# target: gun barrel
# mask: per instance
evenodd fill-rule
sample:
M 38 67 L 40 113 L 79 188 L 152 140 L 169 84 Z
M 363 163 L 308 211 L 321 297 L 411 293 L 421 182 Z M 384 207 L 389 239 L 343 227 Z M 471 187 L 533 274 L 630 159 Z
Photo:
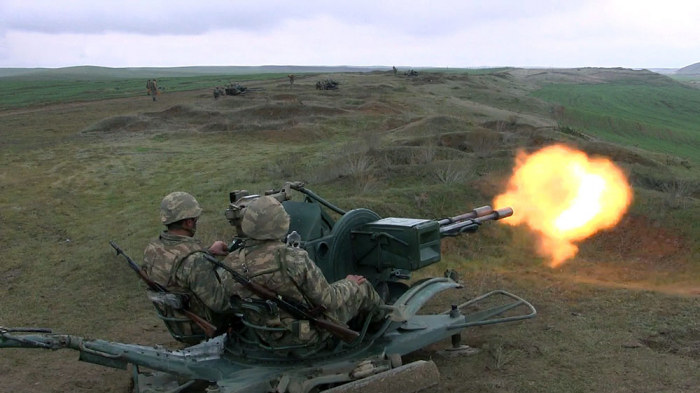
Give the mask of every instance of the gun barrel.
M 493 211 L 493 209 L 490 213 L 471 219 L 464 220 L 446 225 L 442 225 L 440 228 L 440 235 L 444 237 L 447 236 L 455 236 L 467 232 L 475 232 L 482 222 L 493 220 L 497 220 L 512 216 L 513 212 L 512 208 L 507 207 Z
M 509 217 L 513 215 L 513 209 L 510 207 L 506 207 L 490 212 L 492 213 L 477 218 L 475 221 L 482 222 L 492 220 L 497 220 Z
M 439 220 L 438 223 L 442 226 L 447 225 L 466 220 L 482 217 L 492 213 L 493 211 L 492 206 L 481 206 L 483 207 L 478 207 L 471 211 L 457 216 L 452 217 Z

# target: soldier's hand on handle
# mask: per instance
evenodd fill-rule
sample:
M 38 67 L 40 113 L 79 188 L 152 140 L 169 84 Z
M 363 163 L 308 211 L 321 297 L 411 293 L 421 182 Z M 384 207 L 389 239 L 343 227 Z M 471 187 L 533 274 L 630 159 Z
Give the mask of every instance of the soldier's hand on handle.
M 214 255 L 219 255 L 224 256 L 229 254 L 228 247 L 228 245 L 222 241 L 215 241 L 209 248 L 209 252 Z
M 348 275 L 346 278 L 346 279 L 354 282 L 360 285 L 366 282 L 366 278 L 360 275 Z

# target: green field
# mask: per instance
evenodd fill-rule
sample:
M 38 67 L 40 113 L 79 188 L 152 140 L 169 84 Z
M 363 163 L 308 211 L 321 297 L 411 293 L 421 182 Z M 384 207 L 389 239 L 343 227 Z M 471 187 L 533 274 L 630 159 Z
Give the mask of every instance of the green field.
M 700 90 L 677 84 L 659 86 L 636 83 L 608 83 L 604 84 L 567 85 L 559 84 L 545 85 L 542 89 L 531 93 L 535 97 L 565 106 L 559 115 L 560 122 L 597 138 L 623 145 L 633 146 L 691 159 L 700 164 Z
M 465 289 L 443 294 L 425 310 L 432 312 L 500 287 L 531 300 L 540 312 L 535 319 L 516 324 L 476 328 L 464 334 L 464 342 L 481 350 L 477 356 L 452 358 L 438 353 L 450 343 L 439 343 L 411 356 L 435 360 L 444 376 L 435 391 L 524 392 L 695 392 L 700 384 L 700 328 L 700 172 L 698 168 L 698 93 L 673 84 L 644 83 L 645 72 L 636 81 L 614 84 L 538 84 L 515 70 L 420 74 L 417 78 L 394 77 L 391 72 L 301 75 L 291 89 L 284 74 L 159 78 L 159 85 L 166 88 L 154 103 L 145 93 L 145 79 L 39 82 L 0 78 L 0 188 L 0 326 L 38 326 L 54 328 L 56 332 L 151 345 L 173 343 L 144 294 L 142 284 L 107 244 L 114 239 L 138 262 L 148 241 L 159 233 L 158 207 L 162 196 L 179 189 L 193 193 L 205 209 L 196 235 L 205 242 L 231 238 L 235 232 L 222 215 L 233 188 L 260 192 L 298 179 L 342 208 L 370 208 L 382 216 L 442 218 L 490 203 L 504 188 L 519 151 L 532 151 L 553 143 L 564 143 L 614 159 L 630 177 L 636 195 L 633 206 L 620 224 L 581 243 L 578 256 L 558 269 L 549 268 L 535 251 L 533 235 L 525 229 L 487 222 L 477 233 L 443 241 L 443 261 L 415 274 L 415 280 L 453 267 L 463 275 Z M 75 352 L 3 350 L 0 358 L 1 392 L 125 392 L 129 373 L 77 362 Z M 241 79 L 263 90 L 244 95 L 213 100 L 211 86 Z M 342 82 L 338 91 L 315 91 L 315 81 L 329 76 Z M 542 76 L 579 78 L 584 71 L 536 70 Z M 567 108 L 557 115 L 556 102 Z
M 0 110 L 50 104 L 62 102 L 89 101 L 116 98 L 146 96 L 146 79 L 129 79 L 119 80 L 99 78 L 95 80 L 42 80 L 34 82 L 21 78 L 0 78 Z M 221 75 L 186 77 L 165 77 L 158 80 L 158 86 L 165 92 L 172 92 L 212 88 L 216 86 L 222 86 L 232 82 L 242 82 L 256 80 L 279 79 L 287 74 L 265 73 L 266 74 L 238 75 Z

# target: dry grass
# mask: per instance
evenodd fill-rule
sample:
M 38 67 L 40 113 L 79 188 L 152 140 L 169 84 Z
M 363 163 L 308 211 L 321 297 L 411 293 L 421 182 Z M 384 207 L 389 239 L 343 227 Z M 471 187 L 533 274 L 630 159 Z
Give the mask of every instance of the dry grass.
M 438 181 L 444 184 L 462 183 L 472 179 L 474 174 L 473 168 L 469 164 L 468 162 L 448 162 L 447 164 L 439 165 L 435 165 L 433 168 L 433 175 Z
M 662 186 L 665 196 L 664 200 L 667 207 L 674 209 L 686 209 L 692 201 L 692 195 L 698 191 L 698 184 L 689 180 L 677 180 L 677 179 L 667 183 Z
M 511 149 L 519 145 L 540 146 L 552 138 L 572 136 L 528 128 L 542 112 L 520 113 L 517 119 L 490 124 L 506 116 L 490 117 L 508 103 L 524 108 L 528 97 L 508 95 L 510 85 L 526 82 L 487 75 L 470 75 L 468 79 L 442 79 L 416 86 L 401 80 L 374 74 L 357 76 L 335 95 L 321 95 L 300 80 L 291 92 L 285 80 L 271 81 L 263 92 L 215 101 L 201 91 L 161 95 L 157 104 L 144 99 L 116 100 L 33 109 L 29 112 L 0 113 L 3 128 L 0 149 L 0 305 L 1 324 L 46 326 L 62 332 L 143 344 L 169 344 L 172 340 L 154 315 L 134 274 L 114 257 L 106 242 L 113 239 L 135 258 L 160 229 L 157 217 L 158 201 L 174 189 L 193 192 L 205 209 L 198 234 L 205 242 L 232 236 L 233 230 L 221 215 L 229 191 L 244 188 L 256 193 L 296 178 L 309 181 L 311 188 L 344 208 L 370 207 L 383 216 L 444 218 L 490 202 L 512 165 Z M 448 343 L 438 343 L 413 356 L 435 359 L 444 377 L 436 391 L 524 392 L 695 391 L 698 385 L 697 326 L 700 307 L 692 290 L 700 285 L 697 221 L 700 205 L 684 183 L 662 189 L 673 178 L 698 183 L 698 175 L 676 161 L 667 166 L 641 150 L 621 151 L 595 145 L 601 154 L 612 154 L 636 175 L 635 219 L 582 245 L 582 257 L 556 271 L 545 268 L 532 250 L 532 236 L 520 229 L 497 224 L 483 226 L 477 234 L 443 241 L 444 261 L 416 273 L 417 277 L 453 268 L 462 273 L 465 289 L 443 293 L 425 309 L 434 312 L 495 288 L 509 289 L 533 302 L 540 312 L 537 318 L 523 323 L 477 328 L 465 333 L 465 344 L 486 350 L 471 358 L 444 358 L 435 353 Z M 123 391 L 128 375 L 75 361 L 74 353 L 4 350 L 0 358 L 1 392 Z M 480 108 L 448 106 L 468 89 Z M 140 131 L 132 119 L 162 119 Z M 386 132 L 386 109 L 401 124 Z M 660 288 L 688 288 L 685 293 L 661 292 Z M 208 124 L 234 124 L 239 128 L 225 130 Z M 667 194 L 679 208 L 664 208 Z M 478 117 L 490 125 L 482 127 L 469 120 Z M 620 346 L 632 341 L 643 344 L 635 349 Z M 392 87 L 374 90 L 365 88 L 388 83 Z M 93 132 L 78 133 L 94 124 Z

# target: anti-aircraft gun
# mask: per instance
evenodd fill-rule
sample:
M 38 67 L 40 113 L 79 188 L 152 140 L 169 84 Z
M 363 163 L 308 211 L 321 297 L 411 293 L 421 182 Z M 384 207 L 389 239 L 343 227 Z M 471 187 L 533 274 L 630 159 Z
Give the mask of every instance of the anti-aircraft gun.
M 261 88 L 249 88 L 245 86 L 235 83 L 231 83 L 225 87 L 224 91 L 225 95 L 230 96 L 234 96 L 243 95 L 255 91 L 261 91 Z
M 203 383 L 208 392 L 276 392 L 303 393 L 315 391 L 352 392 L 370 390 L 372 380 L 389 378 L 397 392 L 414 392 L 434 385 L 438 376 L 434 363 L 423 361 L 402 365 L 402 356 L 447 338 L 451 338 L 451 351 L 466 350 L 461 344 L 461 332 L 468 327 L 524 320 L 536 316 L 536 310 L 529 302 L 504 290 L 495 290 L 458 305 L 452 304 L 439 314 L 417 315 L 419 310 L 438 293 L 462 287 L 456 274 L 449 272 L 443 277 L 427 278 L 408 284 L 412 272 L 440 261 L 442 238 L 476 231 L 484 222 L 508 217 L 514 213 L 510 208 L 494 210 L 487 205 L 453 217 L 441 219 L 383 218 L 369 209 L 343 210 L 308 189 L 299 181 L 264 193 L 280 201 L 290 216 L 289 242 L 305 249 L 331 283 L 350 274 L 364 275 L 386 298 L 387 319 L 378 325 L 369 326 L 369 319 L 351 327 L 357 331 L 357 337 L 349 342 L 333 339 L 321 346 L 313 345 L 273 348 L 256 338 L 255 329 L 270 329 L 245 320 L 242 313 L 236 315 L 241 319 L 223 334 L 182 350 L 171 351 L 166 349 L 53 334 L 49 330 L 24 328 L 0 328 L 0 347 L 58 349 L 67 348 L 79 351 L 81 360 L 109 367 L 124 368 L 130 363 L 136 392 L 181 392 Z M 247 205 L 260 196 L 243 190 L 231 191 L 225 215 L 238 234 L 231 245 L 234 249 L 247 240 L 240 224 Z M 495 298 L 507 300 L 487 307 L 483 301 Z M 292 200 L 293 193 L 299 194 L 303 199 Z M 249 310 L 260 306 L 248 304 Z
M 316 82 L 316 89 L 319 90 L 337 90 L 340 83 L 332 79 L 327 79 L 325 80 Z

